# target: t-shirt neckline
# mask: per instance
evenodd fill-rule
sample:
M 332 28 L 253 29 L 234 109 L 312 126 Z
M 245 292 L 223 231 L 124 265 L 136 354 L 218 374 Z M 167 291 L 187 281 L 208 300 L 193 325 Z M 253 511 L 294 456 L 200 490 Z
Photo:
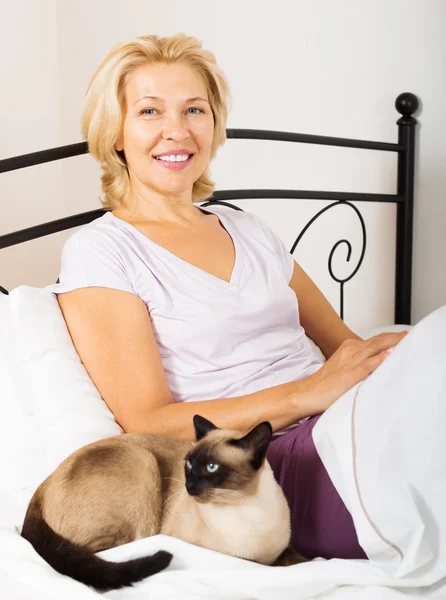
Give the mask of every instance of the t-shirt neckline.
M 133 232 L 161 252 L 189 269 L 199 273 L 223 287 L 229 288 L 237 285 L 240 279 L 242 256 L 238 242 L 234 233 L 228 223 L 227 215 L 224 215 L 223 220 L 221 214 L 208 209 L 209 207 L 204 208 L 198 207 L 201 211 L 216 215 L 219 220 L 220 224 L 226 231 L 232 240 L 235 252 L 235 259 L 233 269 L 229 281 L 227 281 L 204 270 L 183 259 L 174 253 L 154 241 L 139 230 L 138 228 L 117 216 L 110 211 L 107 211 L 106 215 L 113 220 L 120 223 L 124 227 Z

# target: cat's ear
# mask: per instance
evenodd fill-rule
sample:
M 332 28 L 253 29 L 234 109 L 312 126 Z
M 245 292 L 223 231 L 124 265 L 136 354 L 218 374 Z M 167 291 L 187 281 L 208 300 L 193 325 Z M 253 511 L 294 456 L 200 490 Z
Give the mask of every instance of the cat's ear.
M 254 469 L 258 470 L 262 464 L 266 454 L 273 432 L 271 424 L 267 421 L 265 421 L 253 428 L 250 432 L 240 439 L 232 440 L 230 443 L 244 450 L 252 452 L 252 456 L 251 463 Z
M 195 430 L 196 436 L 196 440 L 198 441 L 204 437 L 208 432 L 214 429 L 218 429 L 217 426 L 205 418 L 199 415 L 195 415 L 193 418 L 193 422 Z

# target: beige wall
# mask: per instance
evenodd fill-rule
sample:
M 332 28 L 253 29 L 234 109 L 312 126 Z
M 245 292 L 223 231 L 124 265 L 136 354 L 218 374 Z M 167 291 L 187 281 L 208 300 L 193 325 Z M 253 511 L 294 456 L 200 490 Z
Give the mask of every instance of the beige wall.
M 115 43 L 143 34 L 172 35 L 178 31 L 197 36 L 217 57 L 230 82 L 234 102 L 227 127 L 272 129 L 393 142 L 397 140 L 395 97 L 404 90 L 414 92 L 423 100 L 416 186 L 413 311 L 414 322 L 446 301 L 446 273 L 439 258 L 446 256 L 444 190 L 446 186 L 446 119 L 443 104 L 446 90 L 445 39 L 446 3 L 442 0 L 375 0 L 371 2 L 351 0 L 280 0 L 273 3 L 257 0 L 214 2 L 198 0 L 191 4 L 173 0 L 164 5 L 150 1 L 82 0 L 58 2 L 17 0 L 13 6 L 5 2 L 4 35 L 0 37 L 1 56 L 9 55 L 9 67 L 2 63 L 1 72 L 7 93 L 0 98 L 1 155 L 8 156 L 81 140 L 79 122 L 86 86 L 97 65 Z M 396 156 L 376 152 L 281 143 L 228 140 L 211 168 L 218 189 L 254 187 L 319 189 L 395 193 Z M 0 191 L 4 204 L 0 226 L 1 233 L 99 206 L 97 198 L 100 193 L 99 168 L 88 155 L 51 165 L 0 176 Z M 368 229 L 368 247 L 364 265 L 354 280 L 346 285 L 346 321 L 357 329 L 393 323 L 395 207 L 360 204 Z M 339 207 L 308 232 L 295 255 L 337 308 L 340 288 L 327 276 L 327 258 L 333 244 L 344 236 L 352 241 L 354 263 L 360 252 L 360 227 L 352 212 Z M 25 245 L 30 249 L 3 250 L 0 254 L 0 284 L 10 289 L 21 284 L 43 286 L 57 278 L 61 245 L 69 234 L 65 233 Z M 325 203 L 293 200 L 240 201 L 241 206 L 260 215 L 280 234 L 288 248 L 308 219 Z M 340 274 L 346 273 L 342 246 L 336 264 Z M 34 90 L 29 103 L 19 100 L 29 86 Z
M 0 157 L 5 158 L 60 145 L 60 108 L 59 51 L 55 0 L 31 2 L 0 0 L 0 79 L 1 83 L 0 100 Z M 60 217 L 65 214 L 62 164 L 57 162 L 0 175 L 0 233 L 6 233 Z M 21 283 L 39 286 L 54 273 L 54 259 L 61 250 L 56 236 L 37 242 L 30 242 L 17 247 L 0 251 L 0 284 L 10 289 Z

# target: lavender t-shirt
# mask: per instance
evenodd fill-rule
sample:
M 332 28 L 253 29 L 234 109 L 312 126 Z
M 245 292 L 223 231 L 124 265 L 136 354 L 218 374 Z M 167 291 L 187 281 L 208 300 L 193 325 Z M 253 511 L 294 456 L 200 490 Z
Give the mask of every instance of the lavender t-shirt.
M 239 396 L 308 376 L 320 368 L 322 363 L 310 344 L 299 321 L 298 303 L 294 292 L 288 285 L 293 272 L 294 260 L 280 239 L 266 223 L 254 214 L 220 205 L 213 205 L 200 210 L 216 214 L 233 241 L 236 252 L 235 264 L 229 283 L 187 262 L 148 238 L 132 225 L 108 212 L 73 233 L 63 246 L 60 279 L 60 283 L 45 288 L 57 294 L 80 288 L 97 286 L 118 289 L 139 296 L 147 306 L 168 384 L 175 402 L 196 401 Z

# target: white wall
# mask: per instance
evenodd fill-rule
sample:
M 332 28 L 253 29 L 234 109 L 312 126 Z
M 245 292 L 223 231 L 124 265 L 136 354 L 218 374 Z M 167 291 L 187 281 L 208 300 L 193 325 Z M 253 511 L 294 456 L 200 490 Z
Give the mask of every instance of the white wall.
M 272 129 L 393 142 L 397 142 L 395 99 L 400 92 L 411 91 L 421 98 L 417 175 L 414 242 L 413 323 L 446 301 L 446 274 L 441 263 L 446 254 L 446 209 L 442 191 L 446 186 L 446 173 L 442 166 L 446 152 L 446 120 L 443 105 L 445 95 L 446 3 L 442 0 L 376 0 L 372 2 L 349 0 L 279 0 L 273 2 L 227 0 L 221 3 L 198 0 L 191 4 L 174 0 L 164 3 L 136 0 L 124 3 L 113 0 L 46 2 L 20 2 L 13 6 L 40 6 L 36 27 L 21 21 L 16 7 L 10 34 L 0 40 L 2 51 L 23 56 L 4 77 L 9 100 L 1 100 L 0 131 L 7 127 L 18 143 L 0 148 L 3 156 L 81 140 L 79 121 L 87 83 L 98 64 L 115 43 L 143 34 L 171 35 L 180 31 L 198 37 L 216 56 L 230 82 L 234 101 L 227 127 Z M 396 191 L 396 154 L 285 143 L 228 140 L 211 167 L 218 189 L 253 187 L 319 189 L 391 193 Z M 359 204 L 368 228 L 368 247 L 363 267 L 345 289 L 346 321 L 355 329 L 393 323 L 395 207 Z M 50 191 L 32 183 L 33 193 L 46 196 L 40 205 L 42 221 L 99 207 L 100 169 L 88 155 L 55 164 Z M 359 256 L 360 223 L 343 208 L 336 208 L 308 232 L 294 254 L 337 308 L 339 304 L 339 288 L 327 274 L 327 258 L 332 245 L 343 236 L 353 243 L 352 264 Z M 308 219 L 327 203 L 293 200 L 239 201 L 240 206 L 265 218 L 289 247 Z M 10 288 L 23 284 L 42 286 L 57 279 L 60 255 L 42 241 L 25 245 L 38 247 L 39 261 L 28 267 L 15 249 L 6 251 L 9 263 L 0 255 L 0 284 Z M 32 67 L 32 76 L 42 78 L 36 106 L 27 116 L 33 126 L 53 132 L 53 138 L 38 135 L 41 143 L 31 145 L 28 124 L 20 121 L 21 112 L 16 107 L 24 76 L 29 74 L 28 55 L 38 63 Z M 25 188 L 25 172 L 0 177 L 0 190 L 4 193 L 6 176 L 18 188 L 12 202 L 7 200 L 7 219 L 16 229 L 28 225 L 33 204 Z M 50 105 L 53 109 L 51 126 L 42 126 L 41 112 Z M 339 274 L 346 273 L 342 246 L 336 263 Z M 56 234 L 58 249 L 69 233 Z M 24 35 L 20 40 L 11 31 L 19 26 Z M 2 219 L 1 231 L 11 230 Z M 60 194 L 60 168 L 64 177 Z
M 61 145 L 60 128 L 60 94 L 59 63 L 60 55 L 57 36 L 56 0 L 41 0 L 34 2 L 19 0 L 12 2 L 0 0 L 0 79 L 1 83 L 0 100 L 0 159 Z M 0 175 L 0 235 L 64 216 L 66 210 L 64 205 L 62 163 L 56 162 L 11 172 Z M 60 247 L 58 236 L 52 236 L 36 242 L 30 242 L 0 251 L 0 285 L 10 289 L 22 283 L 39 286 L 55 273 Z

